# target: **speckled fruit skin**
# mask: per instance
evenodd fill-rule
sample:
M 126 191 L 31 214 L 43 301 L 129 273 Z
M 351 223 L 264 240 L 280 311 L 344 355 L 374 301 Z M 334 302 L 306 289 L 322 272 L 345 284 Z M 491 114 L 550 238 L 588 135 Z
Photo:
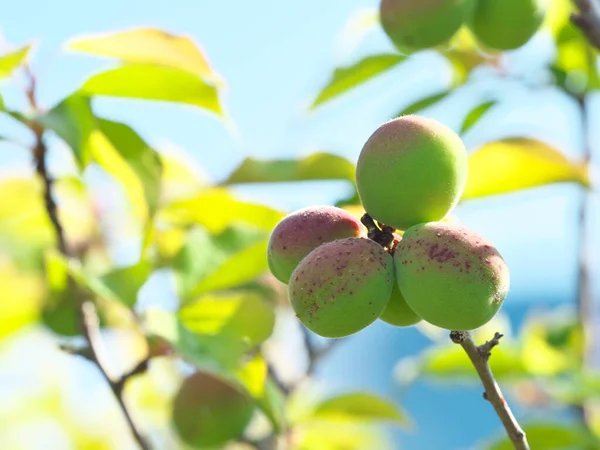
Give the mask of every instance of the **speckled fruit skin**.
M 380 20 L 384 30 L 391 40 L 400 51 L 409 52 L 437 46 L 444 43 L 454 35 L 468 18 L 473 8 L 474 0 L 382 0 L 380 4 Z
M 388 302 L 395 282 L 392 256 L 378 244 L 371 240 L 360 238 L 348 238 L 327 243 L 315 249 L 300 263 L 291 276 L 289 286 L 289 298 L 298 318 L 305 326 L 317 334 L 326 337 L 341 337 L 353 334 L 368 326 L 380 316 Z
M 442 328 L 461 331 L 475 329 L 490 321 L 500 308 L 509 289 L 509 271 L 502 257 L 489 241 L 468 229 L 445 223 L 438 222 L 418 225 L 408 229 L 404 234 L 394 256 L 397 283 L 409 307 L 425 321 Z
M 244 394 L 231 385 L 210 374 L 202 372 L 197 372 L 184 380 L 173 401 L 172 422 L 178 434 L 183 441 L 194 448 L 210 448 L 219 447 L 229 440 L 240 436 L 251 419 L 254 409 L 251 401 L 248 396 Z
M 480 42 L 489 47 L 500 50 L 511 50 L 522 46 L 533 36 L 543 22 L 547 1 L 543 0 L 478 0 L 468 25 Z
M 415 324 L 421 321 L 421 318 L 408 306 L 397 285 L 395 285 L 392 291 L 390 299 L 385 309 L 380 317 L 381 320 L 391 325 L 403 327 L 407 327 Z
M 287 284 L 293 271 L 303 258 L 320 245 L 334 240 L 361 236 L 362 224 L 350 213 L 342 209 L 331 206 L 317 206 L 299 210 L 289 215 L 280 221 L 272 232 L 268 246 L 268 264 L 273 275 L 282 282 Z
M 366 211 L 376 220 L 392 227 L 404 230 L 416 224 L 441 220 L 458 202 L 466 184 L 468 164 L 468 159 L 465 147 L 460 137 L 449 128 L 435 120 L 413 115 L 408 115 L 390 121 L 380 126 L 370 137 L 365 144 L 358 159 L 356 175 L 357 187 L 361 201 Z

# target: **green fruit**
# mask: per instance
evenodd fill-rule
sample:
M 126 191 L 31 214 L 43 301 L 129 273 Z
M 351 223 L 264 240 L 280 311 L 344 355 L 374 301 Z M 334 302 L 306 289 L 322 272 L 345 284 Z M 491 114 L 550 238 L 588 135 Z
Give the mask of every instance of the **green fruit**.
M 509 271 L 502 257 L 489 241 L 466 228 L 439 222 L 418 225 L 410 228 L 404 234 L 394 256 L 394 260 L 398 285 L 409 307 L 425 321 L 442 328 L 461 331 L 475 329 L 490 321 L 500 308 L 509 289 Z
M 356 174 L 358 192 L 364 208 L 373 218 L 382 223 L 398 229 L 405 229 L 420 223 L 441 220 L 458 202 L 466 184 L 468 161 L 466 150 L 459 136 L 449 128 L 434 120 L 414 115 L 408 115 L 390 121 L 380 126 L 370 137 L 365 144 L 358 159 Z
M 468 26 L 480 42 L 489 47 L 500 50 L 506 50 L 515 49 L 525 44 L 537 31 L 544 19 L 546 0 L 478 0 L 473 14 Z
M 407 52 L 434 47 L 444 43 L 454 35 L 468 18 L 472 10 L 474 0 L 382 0 L 380 4 L 380 20 L 383 28 L 391 40 L 400 51 Z
M 197 372 L 184 380 L 174 399 L 172 415 L 173 424 L 178 434 L 183 441 L 194 448 L 218 447 L 230 440 L 239 437 L 243 432 L 253 415 L 253 406 L 249 397 L 230 384 L 210 374 L 202 372 Z
M 402 327 L 411 326 L 421 321 L 421 318 L 408 306 L 397 285 L 393 289 L 388 305 L 380 317 L 380 319 L 389 324 Z
M 378 244 L 371 240 L 359 238 L 348 238 L 327 243 L 315 249 L 300 263 L 291 276 L 289 286 L 289 298 L 298 318 L 305 326 L 317 334 L 326 337 L 340 337 L 350 335 L 368 326 L 380 316 L 389 301 L 394 282 L 393 258 Z
M 271 235 L 268 247 L 268 264 L 273 275 L 284 284 L 288 282 L 293 271 L 304 257 L 321 244 L 335 240 L 359 236 L 363 227 L 355 217 L 345 210 L 330 206 L 321 206 L 302 209 L 291 214 L 278 223 Z

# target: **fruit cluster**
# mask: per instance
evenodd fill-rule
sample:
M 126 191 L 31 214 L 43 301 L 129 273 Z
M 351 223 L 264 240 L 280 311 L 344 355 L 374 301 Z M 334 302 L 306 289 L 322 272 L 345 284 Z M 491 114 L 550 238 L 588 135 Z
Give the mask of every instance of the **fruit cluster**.
M 324 337 L 343 337 L 357 332 L 379 319 L 398 326 L 408 326 L 423 320 L 440 327 L 452 330 L 470 330 L 480 327 L 490 320 L 500 308 L 509 288 L 509 273 L 504 261 L 496 249 L 487 240 L 466 228 L 441 221 L 457 203 L 465 186 L 468 166 L 467 153 L 461 140 L 451 129 L 431 119 L 410 115 L 392 120 L 380 126 L 365 143 L 357 163 L 356 182 L 360 199 L 366 212 L 360 221 L 343 209 L 330 206 L 311 207 L 289 214 L 273 229 L 268 248 L 268 263 L 273 276 L 288 285 L 289 298 L 298 318 L 307 328 Z
M 543 21 L 548 0 L 382 0 L 380 4 L 380 20 L 383 28 L 391 40 L 400 51 L 408 53 L 419 50 L 440 46 L 446 43 L 463 25 L 467 26 L 482 45 L 491 49 L 504 50 L 516 49 L 526 43 L 536 32 Z

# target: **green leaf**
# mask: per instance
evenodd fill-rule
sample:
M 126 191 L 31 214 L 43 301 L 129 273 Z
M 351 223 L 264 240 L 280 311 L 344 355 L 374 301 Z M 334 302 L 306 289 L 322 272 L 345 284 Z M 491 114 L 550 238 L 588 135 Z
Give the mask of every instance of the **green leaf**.
M 511 192 L 533 187 L 560 182 L 576 182 L 589 188 L 590 182 L 588 171 L 588 164 L 569 161 L 564 155 L 554 148 L 542 142 L 524 138 L 512 138 L 485 144 L 469 157 L 469 167 L 467 184 L 462 199 L 470 199 Z
M 31 43 L 19 49 L 11 52 L 4 55 L 0 56 L 0 79 L 8 77 L 17 69 L 23 64 L 25 63 L 31 49 Z
M 468 113 L 461 127 L 460 133 L 463 134 L 476 124 L 490 108 L 496 104 L 496 101 L 489 101 L 479 105 Z
M 116 58 L 129 63 L 154 64 L 187 71 L 206 80 L 216 82 L 220 79 L 213 71 L 206 57 L 197 44 L 187 37 L 174 35 L 161 30 L 149 28 L 140 28 L 121 32 L 106 34 L 100 34 L 74 40 L 69 43 L 67 47 L 72 50 L 103 56 Z
M 406 115 L 414 114 L 428 107 L 433 105 L 447 96 L 451 91 L 445 91 L 440 93 L 439 93 L 420 100 L 410 105 L 406 108 L 397 114 L 396 117 L 400 117 Z
M 350 422 L 361 423 L 371 421 L 390 421 L 401 426 L 407 426 L 411 423 L 405 413 L 396 405 L 387 400 L 368 393 L 349 393 L 328 399 L 318 405 L 310 416 L 310 420 L 324 420 L 338 422 Z
M 89 98 L 77 94 L 73 94 L 62 101 L 47 112 L 35 118 L 36 122 L 40 123 L 44 127 L 53 131 L 65 141 L 72 149 L 81 169 L 85 168 L 91 160 L 90 137 L 96 126 L 96 120 L 93 114 Z
M 351 65 L 335 69 L 332 77 L 325 87 L 321 91 L 311 105 L 309 109 L 313 109 L 343 94 L 359 85 L 388 70 L 404 61 L 407 57 L 397 54 L 380 54 L 366 57 Z
M 181 103 L 201 107 L 222 117 L 223 113 L 218 94 L 217 88 L 213 85 L 190 73 L 176 68 L 144 64 L 130 64 L 94 75 L 84 83 L 80 90 L 82 94 L 92 96 L 103 96 L 120 97 Z
M 138 292 L 147 280 L 152 271 L 152 265 L 147 261 L 142 261 L 132 266 L 115 269 L 102 276 L 100 280 L 114 295 L 119 301 L 129 307 L 133 307 L 136 302 Z
M 231 225 L 240 224 L 249 224 L 264 231 L 271 231 L 278 222 L 284 217 L 284 213 L 263 205 L 238 200 L 234 198 L 230 192 L 223 188 L 207 189 L 195 197 L 188 199 L 174 202 L 161 212 L 161 220 L 178 225 L 201 224 L 212 233 L 219 233 Z
M 326 153 L 316 153 L 301 159 L 259 160 L 252 158 L 246 158 L 241 164 L 229 177 L 224 184 L 283 182 L 290 182 L 312 180 L 345 180 L 354 181 L 355 167 L 350 161 L 340 156 Z
M 100 134 L 93 135 L 93 143 L 94 159 L 121 183 L 126 191 L 136 216 L 142 220 L 146 220 L 152 217 L 158 208 L 160 193 L 162 170 L 162 162 L 157 152 L 153 149 L 130 127 L 122 123 L 101 119 L 98 122 Z
M 560 450 L 573 449 L 594 448 L 594 441 L 588 433 L 579 426 L 571 424 L 568 425 L 556 423 L 538 423 L 536 424 L 530 424 L 524 427 L 528 442 L 531 448 L 537 450 Z M 515 448 L 508 438 L 504 437 L 489 446 L 487 450 L 510 450 Z
M 240 342 L 244 348 L 244 352 L 252 349 L 267 339 L 273 331 L 275 317 L 272 305 L 256 294 L 249 292 L 238 291 L 236 292 L 206 295 L 181 309 L 179 314 L 183 324 L 196 335 L 215 336 L 221 338 L 234 339 Z
M 336 424 L 316 422 L 305 425 L 298 430 L 294 429 L 294 450 L 341 450 L 394 449 L 398 445 L 379 429 L 365 425 L 353 424 Z

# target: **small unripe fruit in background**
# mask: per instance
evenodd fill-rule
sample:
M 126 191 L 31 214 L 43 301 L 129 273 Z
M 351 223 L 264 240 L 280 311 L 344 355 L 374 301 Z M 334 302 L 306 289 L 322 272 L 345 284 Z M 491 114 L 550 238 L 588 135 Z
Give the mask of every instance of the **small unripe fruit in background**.
M 455 34 L 467 19 L 472 10 L 473 0 L 382 0 L 380 4 L 380 20 L 384 30 L 391 40 L 400 51 L 407 52 L 434 47 L 446 42 Z
M 543 21 L 547 4 L 547 0 L 478 0 L 468 27 L 482 44 L 491 48 L 501 50 L 511 50 L 522 46 L 536 33 Z
M 356 174 L 357 187 L 362 204 L 371 217 L 381 223 L 403 230 L 420 223 L 440 220 L 454 207 L 461 197 L 467 179 L 468 159 L 465 147 L 460 137 L 449 128 L 435 120 L 413 115 L 408 115 L 390 121 L 382 125 L 372 134 L 363 147 L 358 160 Z
M 201 372 L 197 372 L 184 380 L 173 401 L 172 422 L 180 438 L 193 448 L 210 448 L 221 447 L 224 443 L 241 435 L 251 419 L 253 412 L 253 404 L 249 397 L 231 385 L 211 374 Z
M 281 220 L 272 232 L 268 246 L 268 262 L 270 270 L 275 277 L 283 283 L 287 283 L 293 271 L 303 258 L 320 245 L 334 240 L 360 236 L 362 224 L 350 213 L 342 209 L 331 206 L 308 207 L 295 212 Z
M 315 249 L 300 263 L 291 276 L 289 286 L 289 298 L 298 318 L 307 328 L 319 335 L 326 337 L 340 337 L 350 335 L 368 326 L 380 316 L 388 302 L 395 282 L 392 256 L 378 244 L 368 239 L 358 238 L 348 238 L 327 243 Z
M 421 318 L 408 306 L 397 285 L 393 289 L 390 299 L 386 308 L 380 317 L 381 320 L 391 325 L 405 327 L 413 325 L 421 321 Z
M 509 289 L 509 271 L 502 257 L 489 241 L 466 228 L 438 222 L 418 225 L 406 230 L 394 256 L 394 262 L 398 285 L 409 307 L 424 320 L 436 326 L 447 329 L 460 331 L 476 329 L 491 320 L 500 308 Z

